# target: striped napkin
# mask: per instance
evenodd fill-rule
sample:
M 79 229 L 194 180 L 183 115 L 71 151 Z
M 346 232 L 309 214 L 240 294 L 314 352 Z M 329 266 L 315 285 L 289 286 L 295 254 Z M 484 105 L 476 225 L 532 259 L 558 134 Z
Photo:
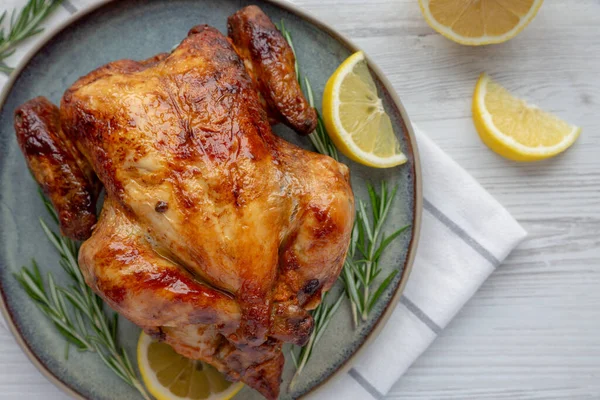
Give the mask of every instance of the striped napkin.
M 435 339 L 493 271 L 526 236 L 526 232 L 502 206 L 469 175 L 422 132 L 417 130 L 416 135 L 421 158 L 423 177 L 423 207 L 421 237 L 412 272 L 400 301 L 389 320 L 378 337 L 358 358 L 352 369 L 309 398 L 313 400 L 320 399 L 368 400 L 384 398 L 392 386 Z
M 383 398 L 392 386 L 432 342 L 493 271 L 519 243 L 527 234 L 502 206 L 469 175 L 421 132 L 417 130 L 417 139 L 422 162 L 424 203 L 420 243 L 411 275 L 399 304 L 376 340 L 362 353 L 352 369 L 346 374 L 326 385 L 310 399 L 325 399 L 366 400 Z M 63 0 L 62 6 L 53 14 L 45 25 L 50 26 L 57 25 L 80 7 L 95 3 L 95 0 Z M 36 41 L 31 39 L 8 60 L 14 66 L 18 61 Z M 7 9 L 23 6 L 24 0 L 2 0 L 1 12 L 6 2 Z M 23 377 L 22 385 L 28 385 L 31 380 L 37 381 L 38 372 L 31 370 L 36 377 Z M 8 80 L 0 74 L 0 90 Z M 10 357 L 11 352 L 0 357 L 8 366 L 10 362 L 2 357 Z M 0 316 L 0 324 L 6 328 L 5 321 Z M 0 336 L 8 335 L 8 331 L 2 331 Z

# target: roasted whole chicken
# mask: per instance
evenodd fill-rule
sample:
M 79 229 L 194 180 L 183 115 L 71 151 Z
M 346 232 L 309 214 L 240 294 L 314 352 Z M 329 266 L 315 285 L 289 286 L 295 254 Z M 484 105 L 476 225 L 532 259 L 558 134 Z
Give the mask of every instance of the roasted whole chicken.
M 207 24 L 194 27 L 176 49 L 143 61 L 119 60 L 101 67 L 76 81 L 64 94 L 59 108 L 40 96 L 22 105 L 14 112 L 17 139 L 32 172 L 57 210 L 63 235 L 83 241 L 78 260 L 88 285 L 118 312 L 183 355 L 208 362 L 235 381 L 241 380 L 271 400 L 278 397 L 284 359 L 281 349 L 283 342 L 305 344 L 312 330 L 314 321 L 308 312 L 319 304 L 322 293 L 330 288 L 340 274 L 349 242 L 354 213 L 354 201 L 347 167 L 330 158 L 297 147 L 274 135 L 270 123 L 283 122 L 304 136 L 314 130 L 317 121 L 296 80 L 292 50 L 272 22 L 258 7 L 248 6 L 228 18 L 228 38 Z M 101 214 L 96 220 L 96 203 L 102 186 L 106 192 Z

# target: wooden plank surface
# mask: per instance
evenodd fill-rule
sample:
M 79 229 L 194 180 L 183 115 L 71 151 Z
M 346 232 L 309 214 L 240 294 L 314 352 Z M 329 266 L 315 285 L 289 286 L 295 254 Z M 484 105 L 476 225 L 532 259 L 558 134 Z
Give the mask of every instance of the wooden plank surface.
M 600 0 L 547 0 L 533 23 L 517 38 L 505 44 L 482 48 L 464 47 L 450 42 L 431 30 L 421 17 L 417 0 L 294 0 L 298 4 L 351 38 L 375 60 L 391 80 L 414 122 L 466 169 L 516 217 L 530 234 L 528 240 L 498 269 L 434 344 L 393 388 L 387 399 L 600 399 L 600 188 L 600 36 L 596 33 L 600 18 Z M 485 148 L 479 140 L 471 123 L 470 100 L 477 77 L 484 70 L 512 91 L 582 127 L 584 133 L 572 149 L 555 159 L 535 164 L 517 164 L 503 160 Z M 0 399 L 65 398 L 40 375 L 15 346 L 12 337 L 3 331 L 0 335 Z M 90 0 L 71 0 L 77 7 Z M 20 0 L 6 0 L 10 4 L 18 4 Z

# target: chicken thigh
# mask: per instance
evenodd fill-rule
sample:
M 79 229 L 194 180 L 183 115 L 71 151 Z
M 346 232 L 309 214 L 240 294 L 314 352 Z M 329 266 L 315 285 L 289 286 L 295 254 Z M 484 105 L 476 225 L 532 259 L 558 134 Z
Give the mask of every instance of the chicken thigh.
M 197 25 L 174 51 L 144 61 L 120 60 L 106 65 L 77 80 L 65 93 L 59 109 L 46 100 L 37 98 L 18 108 L 15 118 L 17 137 L 31 169 L 61 216 L 62 233 L 80 240 L 88 238 L 80 248 L 79 263 L 87 283 L 114 309 L 185 356 L 209 362 L 232 380 L 242 380 L 271 400 L 277 398 L 283 365 L 282 342 L 305 344 L 314 324 L 308 311 L 319 304 L 322 293 L 331 287 L 341 271 L 349 242 L 355 209 L 347 167 L 328 157 L 301 149 L 274 135 L 268 120 L 280 120 L 305 135 L 316 125 L 316 112 L 308 106 L 294 75 L 294 54 L 270 20 L 256 7 L 247 7 L 228 19 L 231 41 L 211 26 Z M 98 224 L 89 207 L 97 197 L 97 178 L 107 191 Z

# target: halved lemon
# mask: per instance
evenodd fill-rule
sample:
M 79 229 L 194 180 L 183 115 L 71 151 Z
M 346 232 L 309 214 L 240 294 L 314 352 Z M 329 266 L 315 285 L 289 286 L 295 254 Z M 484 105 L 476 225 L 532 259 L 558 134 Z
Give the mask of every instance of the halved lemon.
M 567 123 L 555 116 L 512 96 L 506 89 L 490 79 L 488 75 L 484 73 L 480 77 L 477 83 L 473 97 L 472 108 L 474 124 L 482 140 L 490 149 L 507 158 L 518 161 L 534 161 L 549 158 L 562 152 L 572 145 L 581 133 L 581 128 Z
M 234 384 L 226 380 L 224 376 L 211 366 L 201 361 L 188 359 L 175 352 L 168 344 L 154 341 L 151 337 L 142 332 L 138 340 L 137 353 L 138 364 L 143 381 L 150 393 L 158 400 L 189 400 L 193 399 L 212 400 L 225 400 L 230 399 L 245 386 L 241 382 Z
M 355 53 L 344 61 L 331 76 L 326 84 L 323 96 L 323 119 L 328 132 L 333 142 L 340 151 L 352 160 L 371 167 L 384 168 L 391 167 L 405 163 L 407 159 L 400 149 L 400 144 L 394 133 L 391 121 L 383 106 L 382 100 L 378 96 L 376 86 L 370 74 L 364 54 L 360 51 Z
M 427 22 L 431 27 L 444 36 L 456 42 L 467 45 L 483 45 L 504 42 L 514 37 L 524 29 L 536 15 L 544 0 L 419 0 L 421 10 Z

